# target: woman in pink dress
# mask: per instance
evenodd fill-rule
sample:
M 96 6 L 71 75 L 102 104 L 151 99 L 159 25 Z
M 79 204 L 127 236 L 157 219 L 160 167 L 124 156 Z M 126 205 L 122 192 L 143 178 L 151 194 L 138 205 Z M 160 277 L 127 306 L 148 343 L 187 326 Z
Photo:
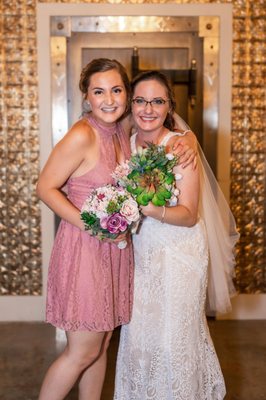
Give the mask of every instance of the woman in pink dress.
M 63 400 L 79 377 L 79 399 L 100 400 L 106 365 L 106 352 L 112 332 L 115 327 L 129 322 L 132 308 L 133 258 L 131 242 L 127 237 L 128 243 L 126 249 L 120 250 L 115 241 L 100 241 L 86 232 L 80 216 L 80 210 L 85 200 L 94 188 L 112 183 L 111 175 L 117 164 L 130 157 L 128 118 L 123 118 L 126 114 L 129 102 L 130 85 L 124 67 L 115 60 L 95 59 L 82 70 L 80 88 L 84 96 L 84 101 L 88 102 L 91 112 L 75 123 L 60 142 L 54 148 L 39 178 L 37 192 L 41 200 L 61 218 L 51 257 L 48 278 L 46 321 L 66 331 L 67 344 L 65 349 L 48 370 L 40 390 L 39 400 Z M 191 152 L 188 151 L 185 158 L 191 161 Z M 67 197 L 61 189 L 66 185 Z
M 84 370 L 79 387 L 81 399 L 99 399 L 105 374 L 106 360 L 106 351 L 112 332 L 115 327 L 129 322 L 132 305 L 133 260 L 130 239 L 126 248 L 121 251 L 115 242 L 100 241 L 86 232 L 80 217 L 80 209 L 88 195 L 95 188 L 112 182 L 111 174 L 118 163 L 129 157 L 130 153 L 128 137 L 118 121 L 124 114 L 128 103 L 129 81 L 124 68 L 116 61 L 100 59 L 95 60 L 85 67 L 81 74 L 80 87 L 91 107 L 90 117 L 84 117 L 75 124 L 53 150 L 40 176 L 37 188 L 38 197 L 62 219 L 56 237 L 50 261 L 48 280 L 46 321 L 66 331 L 67 343 L 65 350 L 51 366 L 46 375 L 39 396 L 40 400 L 57 400 L 65 397 Z M 67 196 L 60 190 L 66 184 Z

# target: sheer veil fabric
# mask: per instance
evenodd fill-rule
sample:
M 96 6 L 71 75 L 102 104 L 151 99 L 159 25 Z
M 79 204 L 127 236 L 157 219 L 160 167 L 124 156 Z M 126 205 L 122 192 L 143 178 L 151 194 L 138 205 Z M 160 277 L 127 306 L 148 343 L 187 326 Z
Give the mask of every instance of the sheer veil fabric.
M 234 248 L 239 238 L 234 217 L 219 185 L 209 165 L 199 144 L 198 145 L 198 163 L 200 171 L 200 179 L 201 189 L 199 207 L 199 215 L 204 220 L 208 237 L 209 253 L 208 281 L 206 310 L 208 314 L 219 313 L 227 313 L 231 311 L 231 297 L 237 294 L 233 283 L 235 262 L 235 253 Z M 176 124 L 179 129 L 186 130 L 191 129 L 179 115 L 175 114 L 174 117 Z
M 205 223 L 207 233 L 209 249 L 209 265 L 208 278 L 207 301 L 207 312 L 227 313 L 231 311 L 231 304 L 230 297 L 234 296 L 236 292 L 233 282 L 235 261 L 235 256 L 234 247 L 239 238 L 239 234 L 237 231 L 234 217 L 214 175 L 204 155 L 202 150 L 199 145 L 199 157 L 198 161 L 200 170 L 200 179 L 201 189 L 199 209 L 199 213 Z

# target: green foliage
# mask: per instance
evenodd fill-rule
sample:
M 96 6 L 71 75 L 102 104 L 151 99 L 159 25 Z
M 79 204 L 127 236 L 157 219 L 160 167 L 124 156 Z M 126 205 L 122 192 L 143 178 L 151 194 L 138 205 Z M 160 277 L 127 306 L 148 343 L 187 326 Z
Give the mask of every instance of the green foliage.
M 100 225 L 100 221 L 95 214 L 91 214 L 87 212 L 83 212 L 81 215 L 81 220 L 83 220 L 85 228 L 85 230 L 90 232 L 89 233 L 93 236 L 97 236 L 98 239 L 101 240 L 105 238 L 115 239 L 117 236 L 117 234 L 110 233 L 107 229 L 103 229 Z
M 83 213 L 82 215 L 81 213 L 81 218 L 83 221 L 85 225 L 85 228 L 86 230 L 92 228 L 90 227 L 94 227 L 93 226 L 97 220 L 97 218 L 95 214 L 93 214 Z
M 96 215 L 92 213 L 90 214 L 87 212 L 83 212 L 81 215 L 81 220 L 83 220 L 85 228 L 85 230 L 91 231 L 90 232 L 90 234 L 94 236 L 97 235 L 100 227 L 99 220 Z
M 108 214 L 112 214 L 116 212 L 117 210 L 118 212 L 118 205 L 116 201 L 113 201 L 111 200 L 108 205 L 107 208 L 107 210 L 106 210 Z

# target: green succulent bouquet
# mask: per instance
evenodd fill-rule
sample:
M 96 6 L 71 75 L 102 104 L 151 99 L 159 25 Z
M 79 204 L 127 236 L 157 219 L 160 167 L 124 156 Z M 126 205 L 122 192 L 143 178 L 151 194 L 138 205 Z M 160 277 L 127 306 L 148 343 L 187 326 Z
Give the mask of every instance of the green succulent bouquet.
M 175 186 L 175 175 L 173 171 L 174 166 L 178 164 L 178 158 L 172 154 L 165 152 L 165 147 L 153 144 L 154 143 L 147 143 L 147 148 L 138 147 L 137 153 L 131 156 L 130 160 L 123 164 L 118 166 L 112 176 L 120 186 L 126 187 L 127 191 L 133 195 L 139 205 L 146 205 L 150 202 L 157 206 L 163 206 L 168 202 L 177 200 L 178 192 Z

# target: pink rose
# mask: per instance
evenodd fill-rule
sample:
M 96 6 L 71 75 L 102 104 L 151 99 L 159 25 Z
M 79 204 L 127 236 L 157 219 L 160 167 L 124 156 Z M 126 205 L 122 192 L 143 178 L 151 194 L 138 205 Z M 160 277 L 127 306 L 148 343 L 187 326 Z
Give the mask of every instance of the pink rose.
M 107 229 L 107 224 L 109 217 L 104 217 L 100 219 L 100 225 L 103 229 Z
M 128 227 L 128 223 L 126 219 L 118 213 L 116 213 L 114 214 L 108 218 L 107 223 L 107 228 L 110 233 L 114 233 L 114 234 L 126 231 L 127 227 Z
M 140 217 L 138 206 L 137 202 L 133 199 L 127 199 L 129 200 L 125 200 L 120 210 L 120 214 L 126 218 L 129 223 L 137 221 Z

